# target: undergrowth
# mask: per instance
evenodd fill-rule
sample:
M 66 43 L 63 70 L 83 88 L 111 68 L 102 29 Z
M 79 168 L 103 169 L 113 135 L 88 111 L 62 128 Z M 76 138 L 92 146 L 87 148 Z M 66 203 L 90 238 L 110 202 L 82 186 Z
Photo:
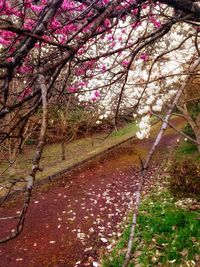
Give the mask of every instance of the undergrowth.
M 183 141 L 176 150 L 175 153 L 175 154 L 177 158 L 181 158 L 187 155 L 191 155 L 196 158 L 198 159 L 199 158 L 200 160 L 200 157 L 196 144 L 193 143 L 189 141 Z
M 179 146 L 174 152 L 171 159 L 170 159 L 168 168 L 168 172 L 170 176 L 169 182 L 170 190 L 173 192 L 174 196 L 180 197 L 184 197 L 186 196 L 191 197 L 194 195 L 195 198 L 200 199 L 200 154 L 195 144 L 194 144 L 189 141 L 183 141 Z
M 142 267 L 155 266 L 171 267 L 176 266 L 200 266 L 195 264 L 200 264 L 199 258 L 200 250 L 200 222 L 198 219 L 200 216 L 200 212 L 193 212 L 179 208 L 176 204 L 176 200 L 174 198 L 169 192 L 162 189 L 160 193 L 153 193 L 142 202 L 140 209 L 136 231 L 136 236 L 134 240 L 133 255 L 129 267 L 138 266 Z M 104 267 L 122 267 L 128 240 L 129 239 L 130 223 L 124 231 L 122 236 L 111 253 L 103 256 L 102 265 Z
M 132 249 L 132 258 L 128 267 L 149 267 L 153 266 L 170 267 L 187 267 L 200 266 L 200 212 L 198 202 L 200 194 L 200 155 L 195 144 L 191 143 L 190 141 L 184 140 L 179 145 L 171 156 L 169 161 L 167 170 L 170 177 L 165 176 L 168 186 L 168 190 L 161 187 L 150 194 L 141 204 L 137 222 L 133 248 Z M 131 223 L 124 229 L 122 236 L 117 242 L 113 250 L 102 256 L 102 267 L 122 267 L 124 260 L 130 233 Z M 189 208 L 196 202 L 198 207 L 192 212 Z M 185 130 L 188 134 L 192 135 L 191 130 L 188 126 Z
M 45 146 L 41 161 L 41 164 L 43 171 L 38 174 L 37 179 L 42 179 L 53 174 L 62 170 L 76 163 L 86 159 L 107 149 L 125 140 L 134 136 L 138 128 L 135 123 L 130 123 L 114 132 L 107 137 L 107 134 L 103 133 L 96 133 L 91 137 L 74 140 L 66 145 L 66 151 L 69 151 L 66 154 L 66 160 L 61 160 L 61 147 L 60 143 L 49 144 Z M 11 168 L 9 168 L 9 161 L 5 160 L 0 154 L 0 168 L 2 171 L 3 175 L 0 175 L 0 183 L 8 181 L 12 181 L 16 177 L 26 177 L 30 169 L 31 169 L 32 159 L 34 156 L 35 146 L 26 146 L 24 149 L 24 153 L 19 155 L 16 163 L 14 168 L 12 168 L 12 175 L 11 172 Z

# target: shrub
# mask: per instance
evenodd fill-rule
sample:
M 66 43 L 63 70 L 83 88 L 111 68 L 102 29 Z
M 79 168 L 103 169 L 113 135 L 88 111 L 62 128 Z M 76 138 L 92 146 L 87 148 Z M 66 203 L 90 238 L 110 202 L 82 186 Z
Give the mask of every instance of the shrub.
M 189 193 L 200 194 L 200 173 L 199 160 L 195 160 L 195 157 L 186 155 L 187 156 L 185 156 L 181 158 L 173 158 L 170 165 L 169 166 L 168 171 L 170 175 L 170 187 L 173 193 L 174 192 L 185 193 Z
M 188 141 L 184 141 L 182 142 L 181 142 L 180 146 L 176 149 L 175 153 L 176 159 L 181 158 L 184 156 L 192 155 L 194 160 L 194 158 L 199 158 L 200 155 L 198 151 L 197 145 L 195 143 Z
M 191 124 L 188 124 L 184 127 L 183 132 L 184 133 L 188 136 L 194 139 L 196 139 L 195 134 L 191 126 L 189 125 Z

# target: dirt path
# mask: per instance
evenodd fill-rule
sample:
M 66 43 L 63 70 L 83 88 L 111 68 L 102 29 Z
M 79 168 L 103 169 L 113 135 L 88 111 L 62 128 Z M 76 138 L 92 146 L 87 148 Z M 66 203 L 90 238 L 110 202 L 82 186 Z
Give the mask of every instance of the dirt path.
M 144 155 L 153 141 L 138 141 L 124 146 L 107 155 L 105 159 L 94 162 L 83 169 L 67 175 L 61 179 L 51 183 L 51 185 L 35 191 L 27 216 L 23 233 L 16 239 L 5 244 L 0 247 L 0 266 L 5 267 L 14 267 L 18 266 L 25 267 L 53 267 L 94 266 L 98 258 L 99 248 L 110 248 L 113 238 L 120 234 L 120 223 L 126 215 L 128 210 L 133 206 L 135 199 L 135 192 L 138 184 L 139 174 L 132 168 L 138 164 L 138 154 Z M 152 183 L 151 178 L 154 174 L 161 159 L 161 151 L 164 152 L 166 148 L 166 144 L 170 145 L 174 142 L 176 135 L 172 133 L 168 133 L 164 138 L 161 145 L 155 161 L 148 172 L 146 182 L 146 189 Z M 18 213 L 20 205 L 19 201 L 14 201 L 1 210 L 1 216 L 13 215 L 13 212 Z M 15 226 L 10 223 L 1 224 L 0 235 L 3 236 Z

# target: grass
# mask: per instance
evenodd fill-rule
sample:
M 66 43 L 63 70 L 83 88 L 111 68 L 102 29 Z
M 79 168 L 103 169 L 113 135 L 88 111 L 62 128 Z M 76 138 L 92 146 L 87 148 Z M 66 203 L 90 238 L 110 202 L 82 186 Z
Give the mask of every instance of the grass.
M 137 125 L 134 123 L 129 123 L 123 127 L 114 131 L 109 135 L 106 133 L 95 134 L 91 137 L 83 138 L 75 140 L 70 143 L 66 145 L 66 160 L 61 160 L 61 145 L 57 144 L 45 145 L 42 158 L 40 162 L 40 166 L 43 171 L 37 174 L 37 180 L 41 180 L 47 177 L 66 169 L 75 164 L 98 154 L 113 146 L 118 144 L 134 136 L 138 129 Z M 22 177 L 26 178 L 29 173 L 31 169 L 32 161 L 35 151 L 35 145 L 28 145 L 23 149 L 23 153 L 19 156 L 15 165 L 11 168 L 8 167 L 8 162 L 0 157 L 0 183 L 6 183 L 16 178 Z M 145 157 L 147 152 L 148 148 L 143 146 L 142 143 L 138 143 L 134 148 L 135 152 Z M 157 132 L 161 124 L 162 123 L 158 123 L 152 128 L 151 138 L 155 138 Z M 26 186 L 22 183 L 17 183 L 14 189 L 17 189 Z M 174 132 L 170 127 L 166 133 L 167 135 L 174 134 Z M 181 128 L 184 122 L 183 121 L 179 121 L 176 123 L 179 128 Z M 1 187 L 0 194 L 1 196 L 5 194 L 5 190 Z M 7 172 L 3 171 L 8 168 Z
M 200 266 L 200 210 L 196 211 L 190 211 L 189 206 L 193 203 L 193 199 L 186 197 L 190 196 L 184 192 L 184 197 L 180 200 L 177 195 L 173 195 L 169 190 L 165 190 L 162 188 L 151 193 L 146 199 L 142 201 L 138 218 L 134 243 L 132 250 L 132 258 L 129 264 L 129 267 L 149 267 L 153 266 L 172 267 L 185 267 Z M 122 236 L 118 241 L 112 251 L 102 256 L 102 267 L 119 267 L 123 266 L 124 259 L 130 232 L 130 223 L 126 223 L 128 225 L 124 228 Z M 195 145 L 188 141 L 182 141 L 174 152 L 174 157 L 178 162 L 186 158 L 192 158 L 195 162 L 199 162 L 200 158 L 199 153 Z M 191 195 L 197 199 L 197 195 Z
M 135 134 L 136 132 L 138 129 L 138 128 L 135 123 L 130 123 L 125 126 L 127 127 L 124 127 L 116 131 L 113 131 L 110 136 L 111 138 L 118 137 L 123 137 L 125 135 L 129 135 L 129 134 L 134 132 Z
M 138 223 L 136 229 L 136 236 L 133 249 L 133 257 L 128 267 L 135 266 L 141 267 L 154 266 L 161 266 L 165 267 L 170 266 L 195 266 L 197 260 L 200 253 L 200 221 L 195 219 L 200 217 L 200 212 L 191 212 L 180 208 L 176 206 L 176 202 L 172 195 L 167 191 L 162 191 L 159 193 L 153 193 L 142 202 L 138 219 Z M 118 242 L 116 246 L 109 255 L 103 257 L 103 267 L 122 267 L 127 243 L 129 237 L 130 225 L 128 227 L 124 230 L 122 238 Z
M 86 159 L 103 151 L 129 138 L 134 136 L 138 128 L 135 123 L 130 123 L 124 127 L 111 133 L 107 138 L 107 133 L 94 134 L 92 137 L 77 139 L 66 145 L 66 160 L 61 160 L 61 144 L 53 144 L 45 146 L 41 162 L 41 166 L 43 171 L 38 174 L 37 179 L 42 179 L 55 173 L 67 168 L 76 163 Z M 0 177 L 1 182 L 9 181 L 11 179 L 18 177 L 26 177 L 31 169 L 32 161 L 35 151 L 35 146 L 29 146 L 31 145 L 25 147 L 24 152 L 19 156 L 15 165 L 6 172 Z M 0 167 L 2 173 L 8 167 L 8 163 L 4 160 L 0 160 Z
M 182 141 L 178 148 L 177 148 L 175 153 L 177 157 L 182 157 L 186 155 L 200 156 L 199 155 L 199 154 L 196 144 L 193 143 L 189 141 Z
M 191 211 L 187 209 L 194 200 L 188 197 L 184 191 L 184 198 L 177 201 L 177 195 L 173 195 L 169 191 L 163 189 L 159 192 L 154 192 L 143 201 L 140 208 L 136 230 L 136 234 L 132 250 L 133 256 L 129 264 L 129 267 L 138 266 L 136 267 L 161 266 L 165 267 L 186 266 L 200 266 L 200 211 Z M 124 259 L 130 232 L 130 223 L 125 228 L 121 237 L 111 252 L 102 257 L 102 267 L 118 267 L 123 266 Z M 198 164 L 200 156 L 196 145 L 188 141 L 182 141 L 174 153 L 175 157 L 178 161 L 184 158 L 190 158 Z M 152 135 L 156 135 L 156 129 L 155 127 L 151 134 Z M 168 135 L 170 134 L 170 130 L 168 130 Z M 198 198 L 196 195 L 192 195 L 194 197 Z M 185 122 L 181 125 L 184 126 Z

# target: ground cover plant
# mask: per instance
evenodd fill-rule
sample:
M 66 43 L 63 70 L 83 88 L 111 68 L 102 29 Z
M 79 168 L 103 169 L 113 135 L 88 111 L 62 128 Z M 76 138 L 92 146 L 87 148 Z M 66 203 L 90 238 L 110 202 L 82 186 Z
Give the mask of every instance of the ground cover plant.
M 41 179 L 46 177 L 72 165 L 91 156 L 99 153 L 125 140 L 135 136 L 138 129 L 137 123 L 129 123 L 124 125 L 120 128 L 115 130 L 101 131 L 85 137 L 75 139 L 66 145 L 67 154 L 65 160 L 61 160 L 61 154 L 60 143 L 55 143 L 46 145 L 44 149 L 43 155 L 41 159 L 41 163 L 43 167 L 43 171 L 39 173 L 37 179 Z M 35 146 L 29 145 L 24 147 L 23 152 L 19 155 L 17 160 L 13 167 L 9 169 L 10 171 L 1 175 L 0 176 L 0 182 L 12 181 L 14 177 L 23 177 L 27 175 L 32 163 L 32 159 L 35 150 Z M 9 167 L 9 163 L 2 157 L 0 160 L 0 168 L 2 172 Z M 80 151 L 82 152 L 80 155 Z
M 199 256 L 200 250 L 200 222 L 198 219 L 200 215 L 199 211 L 192 212 L 184 209 L 177 205 L 177 201 L 169 191 L 166 191 L 160 188 L 160 193 L 154 192 L 143 201 L 141 205 L 139 214 L 135 240 L 132 252 L 133 252 L 129 266 L 175 266 L 198 266 L 200 260 Z M 126 248 L 129 237 L 130 225 L 124 230 L 122 238 L 118 241 L 116 246 L 111 253 L 103 257 L 103 267 L 118 267 L 123 265 L 125 255 L 124 250 Z
M 171 177 L 170 182 L 170 188 L 173 192 L 176 196 L 176 194 L 184 196 L 190 196 L 195 195 L 199 200 L 200 190 L 200 169 L 199 171 L 200 156 L 196 145 L 188 141 L 182 141 L 180 145 L 176 150 L 173 155 L 168 167 L 168 171 Z
M 135 237 L 132 249 L 132 258 L 128 266 L 198 266 L 200 263 L 200 215 L 199 192 L 199 155 L 197 145 L 188 140 L 182 139 L 174 149 L 170 157 L 166 162 L 164 168 L 166 172 L 160 176 L 160 181 L 154 190 L 142 202 L 140 207 L 136 229 Z M 124 251 L 130 236 L 130 225 L 128 225 L 123 232 L 123 236 L 118 242 L 115 248 L 105 257 L 103 257 L 103 266 L 108 267 L 123 266 L 125 255 Z M 184 128 L 188 129 L 187 124 Z

